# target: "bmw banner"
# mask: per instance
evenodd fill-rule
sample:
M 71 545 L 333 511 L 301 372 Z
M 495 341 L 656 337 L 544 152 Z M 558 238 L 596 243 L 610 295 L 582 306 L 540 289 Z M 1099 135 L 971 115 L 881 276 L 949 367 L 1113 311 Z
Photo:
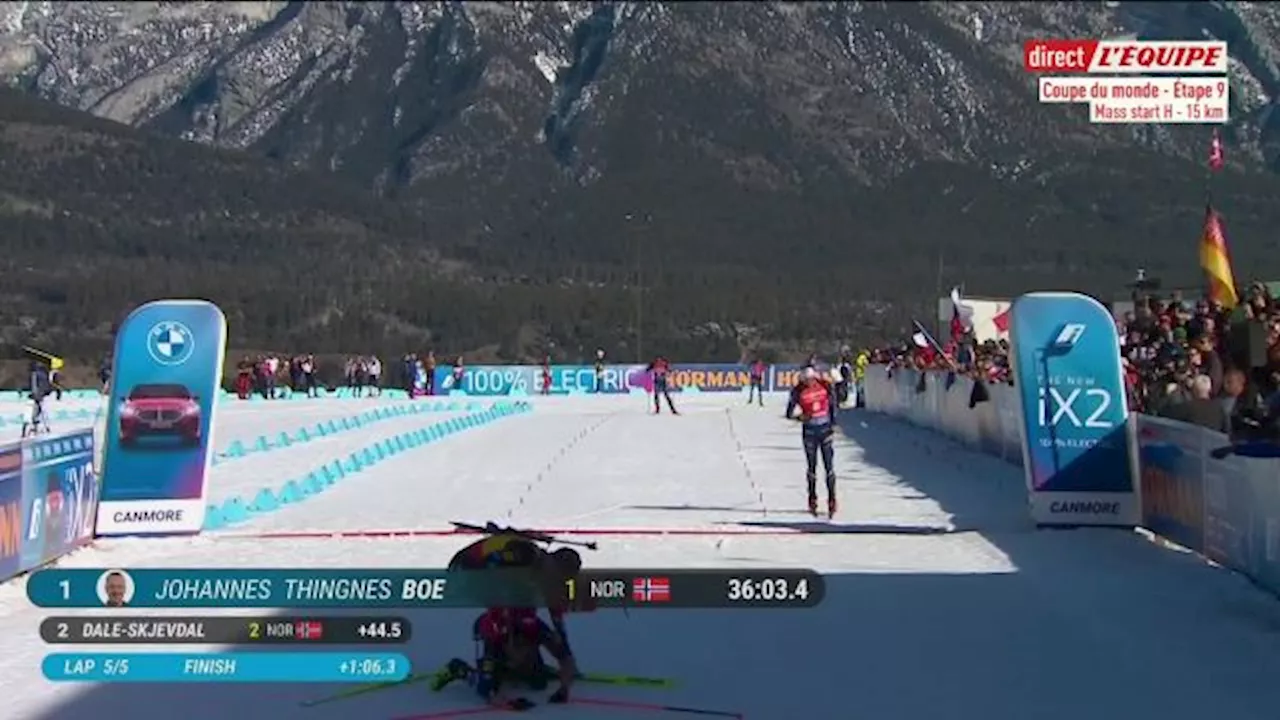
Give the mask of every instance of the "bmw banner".
M 1138 525 L 1141 507 L 1136 484 L 1137 464 L 1119 353 L 1119 341 L 1113 317 L 1097 300 L 1077 293 L 1037 292 L 1018 297 L 1011 309 L 1012 361 L 1020 407 L 1023 463 L 1033 519 L 1040 525 Z
M 198 300 L 162 300 L 144 304 L 129 315 L 117 334 L 107 413 L 100 502 L 97 519 L 97 535 L 121 535 L 198 533 L 204 522 L 206 481 L 211 462 L 214 409 L 225 354 L 226 324 L 222 311 L 210 302 Z

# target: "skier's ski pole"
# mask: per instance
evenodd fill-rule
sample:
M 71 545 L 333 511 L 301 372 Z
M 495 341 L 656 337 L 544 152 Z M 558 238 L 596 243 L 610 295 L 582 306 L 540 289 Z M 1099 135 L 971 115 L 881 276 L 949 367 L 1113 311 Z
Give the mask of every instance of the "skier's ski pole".
M 364 684 L 324 697 L 299 703 L 303 707 L 313 707 L 374 692 L 412 684 L 430 679 L 433 675 L 427 674 L 412 674 L 402 680 L 393 682 Z
M 420 674 L 413 674 L 402 680 L 393 682 L 365 684 L 350 688 L 335 694 L 299 703 L 303 707 L 314 707 L 383 690 L 388 690 L 425 681 L 435 677 L 430 672 Z M 675 681 L 666 678 L 588 673 L 580 673 L 576 679 L 582 683 L 637 687 L 664 688 L 675 687 Z
M 623 708 L 661 712 L 681 713 L 742 719 L 746 717 L 742 713 L 736 712 L 695 708 L 618 700 L 611 700 L 584 698 L 572 698 L 567 702 L 571 704 Z
M 516 712 L 512 709 L 497 707 L 486 706 L 446 710 L 417 715 L 394 718 L 394 720 L 444 720 L 450 718 L 454 718 L 502 712 Z
M 615 675 L 588 673 L 578 675 L 577 680 L 584 683 L 638 687 L 669 688 L 677 685 L 674 681 L 666 678 L 620 675 Z

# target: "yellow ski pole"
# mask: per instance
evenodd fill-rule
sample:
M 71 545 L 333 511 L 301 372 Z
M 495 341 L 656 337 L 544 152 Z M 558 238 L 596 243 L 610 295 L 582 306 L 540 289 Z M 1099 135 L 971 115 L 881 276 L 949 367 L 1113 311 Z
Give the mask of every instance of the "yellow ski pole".
M 675 682 L 666 678 L 588 673 L 578 675 L 578 680 L 586 683 L 638 687 L 667 688 L 675 686 Z
M 356 686 L 332 695 L 300 703 L 301 707 L 312 707 L 380 691 L 413 684 L 431 679 L 435 675 L 430 673 L 412 674 L 403 680 L 385 683 L 373 683 Z M 668 688 L 677 685 L 674 681 L 665 678 L 589 673 L 580 673 L 577 678 L 581 682 L 591 684 L 656 688 Z
M 373 683 L 356 686 L 332 695 L 300 703 L 301 707 L 312 707 L 379 691 L 421 682 L 431 678 L 432 674 L 412 674 L 401 681 L 383 683 Z

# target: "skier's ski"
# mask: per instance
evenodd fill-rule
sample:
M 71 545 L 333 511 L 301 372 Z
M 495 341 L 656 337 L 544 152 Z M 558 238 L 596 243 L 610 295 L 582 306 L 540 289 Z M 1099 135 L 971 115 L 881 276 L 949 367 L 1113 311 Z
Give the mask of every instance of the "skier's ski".
M 436 711 L 417 715 L 394 718 L 393 720 L 445 720 L 455 718 L 481 715 L 494 713 L 519 712 L 515 709 L 490 706 L 482 706 Z
M 685 706 L 664 705 L 623 700 L 588 698 L 573 698 L 568 700 L 568 704 L 573 705 L 662 712 L 669 713 L 728 718 L 743 720 L 746 716 L 741 712 Z M 520 708 L 486 707 L 446 710 L 396 718 L 392 720 L 439 720 L 498 712 L 515 712 L 531 709 L 534 705 L 530 704 Z
M 300 706 L 308 708 L 375 692 L 413 684 L 429 680 L 434 677 L 434 673 L 413 673 L 402 680 L 384 683 L 375 683 L 356 686 L 332 695 L 301 702 Z
M 431 680 L 435 677 L 435 672 L 430 673 L 414 673 L 402 680 L 385 683 L 374 683 L 357 686 L 332 695 L 300 703 L 301 707 L 313 707 L 345 699 Z M 581 683 L 637 687 L 662 688 L 674 687 L 676 683 L 672 680 L 666 678 L 590 673 L 580 673 L 576 679 Z

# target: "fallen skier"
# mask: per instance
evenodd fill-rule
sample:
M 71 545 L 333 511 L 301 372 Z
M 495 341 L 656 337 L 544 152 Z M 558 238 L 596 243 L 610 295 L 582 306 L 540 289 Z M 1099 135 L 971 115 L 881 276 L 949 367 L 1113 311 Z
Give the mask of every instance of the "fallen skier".
M 433 679 L 432 689 L 437 691 L 456 681 L 467 681 L 486 702 L 494 706 L 511 710 L 527 710 L 535 705 L 525 697 L 510 697 L 507 692 L 512 685 L 522 685 L 533 691 L 544 691 L 552 680 L 559 680 L 559 686 L 548 699 L 551 704 L 567 703 L 577 670 L 573 656 L 559 634 L 539 618 L 533 609 L 496 608 L 488 610 L 474 622 L 475 635 L 482 649 L 475 668 L 461 658 L 452 659 Z M 557 663 L 557 667 L 548 666 L 542 655 L 544 648 Z

